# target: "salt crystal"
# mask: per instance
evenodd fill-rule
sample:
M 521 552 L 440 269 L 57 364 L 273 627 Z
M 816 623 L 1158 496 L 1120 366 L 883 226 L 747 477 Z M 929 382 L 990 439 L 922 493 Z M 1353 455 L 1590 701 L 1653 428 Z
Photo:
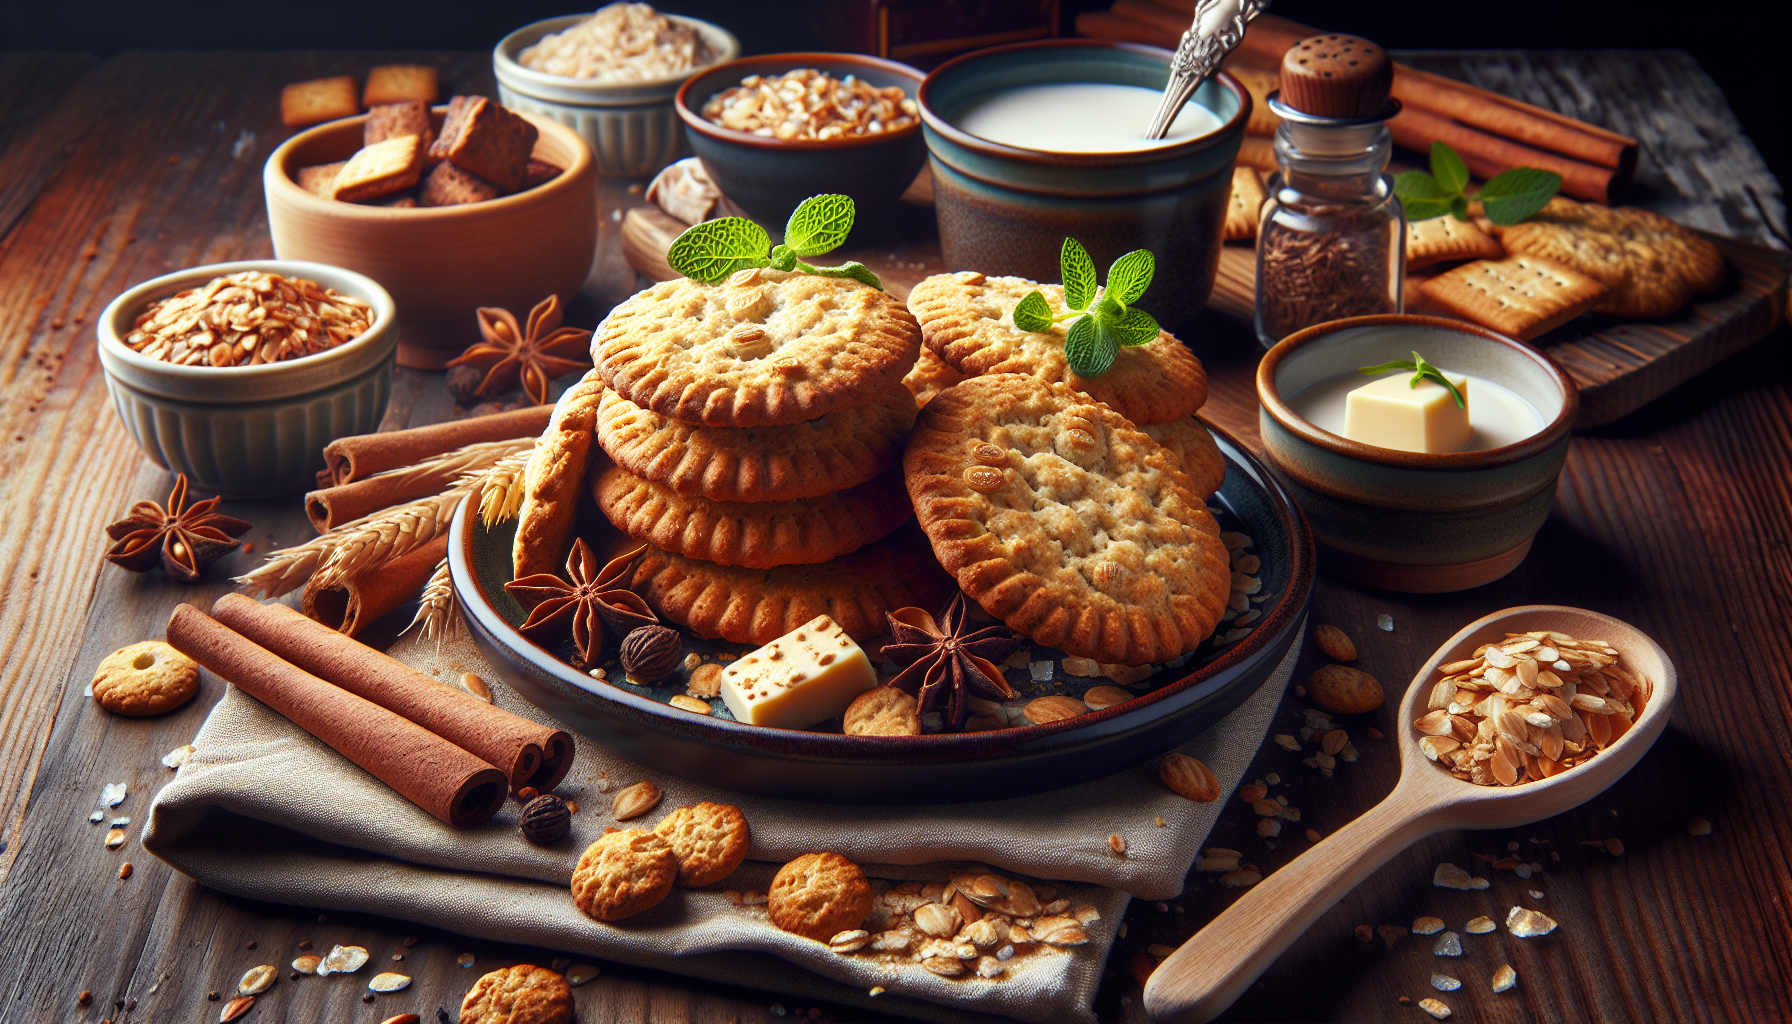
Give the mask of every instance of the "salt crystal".
M 329 953 L 325 955 L 315 971 L 318 976 L 325 976 L 335 973 L 352 973 L 360 969 L 370 959 L 366 947 L 335 945 Z
M 1510 990 L 1516 985 L 1517 977 L 1515 970 L 1508 964 L 1504 964 L 1495 971 L 1492 980 L 1492 991 L 1497 994 Z
M 1432 998 L 1426 998 L 1419 1001 L 1418 1006 L 1435 1019 L 1442 1020 L 1448 1018 L 1451 1014 L 1450 1008 L 1439 1000 Z
M 1411 929 L 1414 933 L 1422 935 L 1430 935 L 1442 931 L 1446 924 L 1439 918 L 1427 916 L 1415 919 Z
M 1394 624 L 1391 615 L 1384 613 L 1377 616 L 1377 625 L 1382 631 L 1394 632 Z
M 165 766 L 172 769 L 178 769 L 196 752 L 196 748 L 190 743 L 171 751 L 161 758 L 161 763 Z
M 126 798 L 128 790 L 127 784 L 121 783 L 113 783 L 103 787 L 99 800 L 99 805 L 103 807 L 116 807 Z
M 1443 974 L 1434 973 L 1431 978 L 1431 984 L 1434 989 L 1441 991 L 1455 991 L 1461 987 L 1460 980 Z
M 1039 682 L 1050 681 L 1053 677 L 1054 663 L 1049 661 L 1035 661 L 1028 664 L 1031 680 Z
M 1553 931 L 1558 926 L 1556 921 L 1537 911 L 1515 906 L 1510 909 L 1506 923 L 1510 933 L 1517 937 L 1535 937 L 1545 935 Z
M 1433 884 L 1438 887 L 1450 888 L 1460 890 L 1467 890 L 1472 887 L 1473 879 L 1467 871 L 1451 863 L 1446 862 L 1439 864 L 1434 873 Z
M 1436 956 L 1461 956 L 1463 952 L 1459 935 L 1452 931 L 1446 931 L 1434 942 L 1433 951 Z

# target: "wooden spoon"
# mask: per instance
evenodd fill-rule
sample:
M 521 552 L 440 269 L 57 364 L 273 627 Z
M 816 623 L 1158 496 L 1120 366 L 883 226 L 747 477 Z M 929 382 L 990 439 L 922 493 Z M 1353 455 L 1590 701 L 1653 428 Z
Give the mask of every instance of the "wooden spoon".
M 1510 828 L 1562 813 L 1598 795 L 1632 767 L 1657 739 L 1670 716 L 1678 687 L 1673 663 L 1652 639 L 1628 624 L 1605 615 L 1572 607 L 1533 605 L 1502 610 L 1468 625 L 1442 646 L 1420 670 L 1402 700 L 1395 724 L 1402 774 L 1393 792 L 1383 801 L 1255 886 L 1160 964 L 1144 987 L 1145 1006 L 1152 1019 L 1207 1022 L 1225 1010 L 1286 948 L 1349 891 L 1393 857 L 1421 839 L 1445 830 Z M 1581 639 L 1607 641 L 1617 650 L 1626 671 L 1647 676 L 1654 686 L 1641 716 L 1620 739 L 1588 760 L 1552 778 L 1510 787 L 1479 786 L 1456 779 L 1423 755 L 1412 722 L 1423 714 L 1440 665 L 1472 657 L 1474 649 L 1513 633 L 1550 629 Z

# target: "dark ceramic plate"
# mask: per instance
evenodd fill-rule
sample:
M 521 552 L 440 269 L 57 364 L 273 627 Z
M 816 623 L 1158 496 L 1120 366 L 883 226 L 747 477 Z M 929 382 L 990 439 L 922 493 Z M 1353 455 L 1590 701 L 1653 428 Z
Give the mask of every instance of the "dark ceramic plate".
M 1265 681 L 1294 642 L 1311 593 L 1314 554 L 1305 521 L 1273 479 L 1232 438 L 1214 431 L 1229 464 L 1225 484 L 1211 504 L 1221 511 L 1221 529 L 1249 534 L 1260 561 L 1261 599 L 1247 635 L 1223 647 L 1207 642 L 1186 658 L 1129 687 L 1140 696 L 1120 704 L 1057 722 L 980 732 L 900 737 L 864 737 L 746 725 L 730 719 L 720 698 L 711 701 L 715 715 L 693 714 L 665 702 L 685 689 L 682 669 L 664 686 L 649 687 L 596 680 L 562 660 L 571 652 L 541 647 L 515 631 L 525 612 L 502 588 L 511 576 L 512 523 L 487 531 L 479 525 L 472 503 L 465 503 L 453 522 L 449 553 L 454 586 L 470 630 L 489 664 L 527 699 L 571 728 L 625 756 L 674 774 L 733 790 L 799 799 L 859 803 L 938 803 L 944 793 L 979 799 L 993 792 L 1015 795 L 1053 789 L 1118 772 L 1177 745 L 1226 716 Z M 1025 700 L 1048 692 L 1073 696 L 1113 679 L 1065 676 L 1057 652 L 1035 646 L 1034 662 L 1047 664 L 1056 678 L 1035 680 L 1028 664 L 1007 669 L 1008 680 Z M 594 508 L 584 510 L 580 530 L 601 553 L 617 546 L 618 537 Z M 685 633 L 686 649 L 705 655 L 745 652 L 748 646 L 700 639 Z M 615 638 L 608 638 L 606 676 L 622 678 L 614 664 Z M 976 771 L 980 786 L 962 786 L 966 768 Z

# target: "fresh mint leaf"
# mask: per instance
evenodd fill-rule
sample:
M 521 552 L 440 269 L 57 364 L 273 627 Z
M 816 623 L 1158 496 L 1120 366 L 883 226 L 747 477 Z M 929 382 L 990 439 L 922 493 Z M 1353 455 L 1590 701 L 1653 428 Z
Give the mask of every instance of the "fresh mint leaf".
M 767 252 L 771 241 L 764 229 L 750 220 L 739 217 L 724 217 L 693 225 L 674 240 L 667 253 L 668 265 L 678 273 L 695 280 L 712 283 L 722 280 L 737 270 L 768 265 Z
M 836 267 L 817 267 L 804 263 L 798 262 L 795 267 L 804 272 L 819 276 L 854 279 L 875 288 L 882 288 L 880 279 L 861 262 L 851 261 Z
M 1399 174 L 1395 179 L 1395 192 L 1400 201 L 1409 221 L 1420 221 L 1444 215 L 1450 211 L 1451 201 L 1458 196 L 1445 191 L 1431 175 L 1421 171 L 1410 171 Z
M 1042 332 L 1049 331 L 1053 325 L 1052 313 L 1048 302 L 1040 291 L 1033 291 L 1024 297 L 1011 313 L 1012 321 L 1017 329 L 1028 332 Z
M 1482 201 L 1486 216 L 1496 224 L 1507 226 L 1518 224 L 1541 211 L 1560 189 L 1562 178 L 1558 173 L 1540 169 L 1520 167 L 1506 171 L 1489 180 L 1483 187 L 1477 197 Z
M 1094 316 L 1082 316 L 1073 323 L 1065 339 L 1065 351 L 1067 360 L 1072 370 L 1080 376 L 1087 378 L 1099 376 L 1111 367 L 1117 355 L 1118 349 L 1114 339 L 1100 330 Z
M 1423 379 L 1431 379 L 1445 387 L 1451 394 L 1459 408 L 1465 408 L 1466 404 L 1463 396 L 1454 383 L 1448 379 L 1443 372 L 1427 361 L 1418 352 L 1413 351 L 1413 363 L 1416 373 L 1409 383 L 1409 387 L 1416 388 Z
M 1124 315 L 1125 309 L 1115 298 L 1111 292 L 1104 292 L 1090 309 L 1090 313 L 1105 319 L 1117 319 Z
M 1442 140 L 1434 141 L 1431 147 L 1429 159 L 1432 177 L 1439 188 L 1451 195 L 1460 195 L 1470 181 L 1470 173 L 1465 163 L 1456 151 Z
M 797 253 L 787 245 L 781 244 L 772 248 L 769 256 L 768 265 L 773 269 L 788 271 L 794 270 L 798 263 Z
M 853 200 L 846 195 L 828 194 L 810 197 L 802 202 L 790 216 L 785 231 L 785 243 L 798 257 L 812 257 L 828 253 L 846 242 L 854 221 L 855 209 Z
M 1109 269 L 1106 281 L 1106 293 L 1123 307 L 1129 307 L 1143 295 L 1153 278 L 1155 267 L 1155 257 L 1149 250 L 1139 249 L 1127 253 L 1116 260 Z
M 1370 376 L 1376 376 L 1394 370 L 1401 370 L 1412 371 L 1417 369 L 1416 362 L 1397 360 L 1373 366 L 1359 367 L 1358 372 L 1363 375 Z
M 1161 331 L 1154 317 L 1135 307 L 1127 309 L 1124 315 L 1116 320 L 1105 321 L 1120 346 L 1131 347 L 1147 344 L 1155 340 Z
M 1449 212 L 1457 221 L 1467 221 L 1469 205 L 1468 199 L 1462 195 L 1451 200 Z
M 1085 310 L 1096 295 L 1097 285 L 1095 266 L 1084 248 L 1074 238 L 1066 237 L 1061 250 L 1060 264 L 1066 304 L 1070 310 Z

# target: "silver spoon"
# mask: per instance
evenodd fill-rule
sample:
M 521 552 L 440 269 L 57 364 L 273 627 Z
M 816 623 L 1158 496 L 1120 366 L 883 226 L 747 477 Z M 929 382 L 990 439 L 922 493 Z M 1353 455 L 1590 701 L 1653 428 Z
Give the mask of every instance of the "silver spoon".
M 1182 36 L 1177 50 L 1170 61 L 1170 72 L 1163 96 L 1144 137 L 1153 140 L 1164 138 L 1177 115 L 1199 85 L 1215 71 L 1226 56 L 1243 38 L 1246 24 L 1261 12 L 1268 0 L 1200 0 L 1196 7 L 1192 25 Z

